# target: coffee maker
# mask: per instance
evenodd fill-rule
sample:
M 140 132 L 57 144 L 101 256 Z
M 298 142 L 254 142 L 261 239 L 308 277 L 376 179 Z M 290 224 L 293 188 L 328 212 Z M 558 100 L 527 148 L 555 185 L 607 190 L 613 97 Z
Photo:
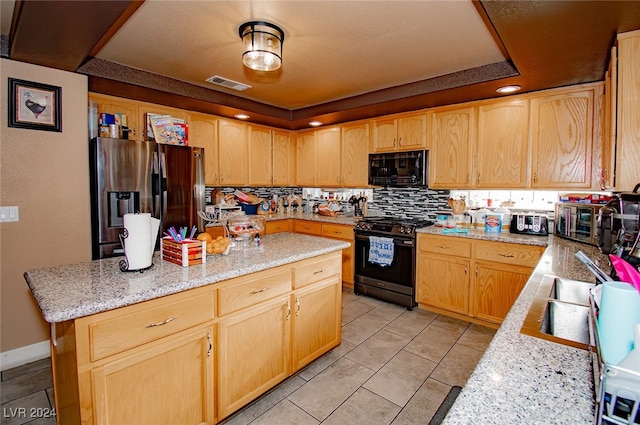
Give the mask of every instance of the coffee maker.
M 632 192 L 623 192 L 614 194 L 611 200 L 599 210 L 598 217 L 597 234 L 598 246 L 601 252 L 605 254 L 613 254 L 623 258 L 636 258 L 640 263 L 640 248 L 638 245 L 640 238 L 640 194 L 638 191 L 640 184 L 637 184 Z

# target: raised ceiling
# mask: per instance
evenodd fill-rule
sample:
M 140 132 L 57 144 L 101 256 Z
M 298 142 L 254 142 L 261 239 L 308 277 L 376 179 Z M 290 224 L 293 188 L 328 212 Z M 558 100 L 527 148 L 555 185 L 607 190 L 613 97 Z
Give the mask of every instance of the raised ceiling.
M 150 101 L 160 101 L 164 95 L 170 105 L 225 115 L 245 111 L 257 122 L 288 128 L 303 128 L 313 118 L 328 124 L 389 113 L 497 96 L 494 89 L 506 83 L 518 83 L 527 91 L 602 80 L 610 47 L 617 33 L 640 28 L 640 2 L 634 1 L 400 1 L 257 1 L 147 0 L 143 2 L 114 1 L 18 2 L 12 23 L 9 54 L 10 58 L 89 74 L 91 90 Z M 286 31 L 282 69 L 271 73 L 259 73 L 243 68 L 238 27 L 248 20 L 265 20 L 278 25 Z M 205 82 L 213 74 L 253 86 L 249 90 L 238 92 Z M 44 27 L 40 34 L 29 30 L 35 22 Z

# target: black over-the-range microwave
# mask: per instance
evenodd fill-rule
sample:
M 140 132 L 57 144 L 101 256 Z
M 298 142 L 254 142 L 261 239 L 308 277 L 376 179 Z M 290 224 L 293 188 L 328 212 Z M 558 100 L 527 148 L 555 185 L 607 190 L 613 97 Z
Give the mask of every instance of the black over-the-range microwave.
M 427 187 L 428 183 L 428 150 L 418 150 L 414 151 L 369 154 L 368 184 L 376 186 L 406 187 L 417 186 Z

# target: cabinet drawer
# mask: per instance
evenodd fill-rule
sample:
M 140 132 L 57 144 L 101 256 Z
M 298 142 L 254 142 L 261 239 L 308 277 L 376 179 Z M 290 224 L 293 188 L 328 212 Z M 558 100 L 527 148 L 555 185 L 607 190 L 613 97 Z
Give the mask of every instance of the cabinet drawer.
M 316 222 L 303 220 L 295 220 L 294 227 L 296 233 L 301 233 L 305 234 L 321 236 L 322 234 L 322 225 L 320 222 Z
M 256 273 L 246 278 L 237 278 L 230 284 L 218 289 L 218 311 L 221 316 L 259 303 L 277 296 L 288 293 L 291 289 L 291 269 L 288 267 Z
M 290 232 L 290 227 L 289 220 L 277 220 L 273 221 L 267 221 L 265 225 L 266 230 L 266 234 L 272 234 L 282 232 Z
M 475 256 L 476 260 L 502 263 L 528 267 L 534 267 L 537 265 L 544 248 L 542 247 L 508 243 L 492 242 L 476 241 L 475 248 Z
M 418 248 L 420 251 L 470 258 L 471 256 L 471 241 L 465 239 L 447 236 L 427 235 L 418 235 Z
M 214 291 L 210 290 L 194 296 L 173 295 L 164 298 L 145 302 L 96 316 L 97 320 L 89 325 L 89 333 L 91 352 L 91 361 L 95 361 L 140 345 L 159 339 L 213 319 L 215 315 Z
M 342 270 L 341 252 L 337 252 L 327 256 L 323 256 L 320 260 L 316 259 L 306 261 L 294 266 L 294 288 L 299 288 L 319 281 L 329 277 L 339 275 Z
M 322 224 L 322 236 L 324 236 L 343 239 L 351 241 L 354 239 L 354 233 L 353 226 L 342 225 Z

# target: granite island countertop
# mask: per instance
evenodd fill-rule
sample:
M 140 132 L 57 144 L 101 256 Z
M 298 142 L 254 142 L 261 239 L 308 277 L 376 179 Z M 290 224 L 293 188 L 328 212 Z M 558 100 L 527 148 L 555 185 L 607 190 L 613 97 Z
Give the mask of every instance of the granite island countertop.
M 208 256 L 206 264 L 183 267 L 161 260 L 158 251 L 154 254 L 152 267 L 144 272 L 121 272 L 118 265 L 122 257 L 118 257 L 26 271 L 24 277 L 35 298 L 46 321 L 52 323 L 61 322 L 109 310 L 202 286 L 336 251 L 349 247 L 349 242 L 292 233 L 279 233 L 263 237 L 261 246 L 238 250 L 231 250 L 228 256 L 220 255 Z
M 607 258 L 596 247 L 566 240 L 555 236 L 524 236 L 507 233 L 489 234 L 482 231 L 471 231 L 467 234 L 455 233 L 447 236 L 548 246 L 533 273 L 443 422 L 444 425 L 479 424 L 573 424 L 590 424 L 594 421 L 595 407 L 591 359 L 590 352 L 522 334 L 520 330 L 543 276 L 547 274 L 578 280 L 594 282 L 595 278 L 575 256 L 575 252 L 582 251 L 605 271 L 611 270 Z M 442 228 L 431 227 L 420 229 L 419 233 L 442 234 Z

